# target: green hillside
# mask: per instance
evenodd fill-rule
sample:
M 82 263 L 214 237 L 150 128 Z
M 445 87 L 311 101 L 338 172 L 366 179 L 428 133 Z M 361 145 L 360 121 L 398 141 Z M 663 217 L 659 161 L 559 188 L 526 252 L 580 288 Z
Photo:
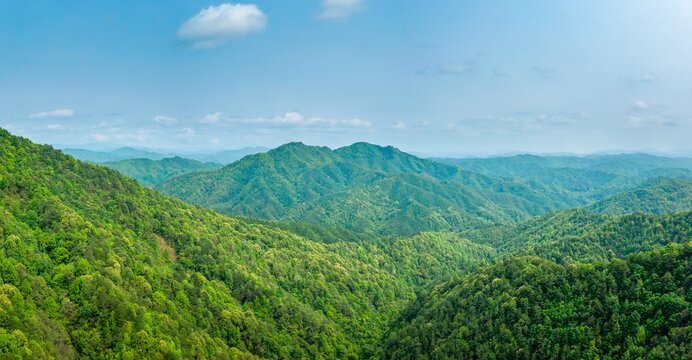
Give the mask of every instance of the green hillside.
M 268 152 L 249 156 L 219 170 L 183 175 L 155 186 L 161 193 L 228 214 L 292 222 L 301 222 L 331 227 L 340 227 L 363 233 L 408 235 L 420 231 L 457 230 L 491 222 L 511 223 L 535 215 L 582 204 L 578 201 L 552 191 L 543 185 L 516 179 L 500 179 L 421 159 L 392 148 L 359 143 L 333 151 L 328 148 L 308 146 L 298 143 L 291 143 Z
M 523 255 L 537 256 L 561 264 L 583 262 L 608 261 L 617 258 L 622 258 L 633 253 L 652 250 L 670 243 L 681 243 L 692 241 L 692 211 L 669 214 L 656 215 L 641 213 L 637 213 L 616 217 L 601 215 L 583 209 L 574 209 L 540 216 L 513 226 L 491 226 L 462 232 L 459 236 L 475 243 L 487 245 L 496 249 L 499 254 L 524 256 Z
M 182 174 L 194 171 L 218 169 L 223 166 L 215 163 L 205 163 L 194 160 L 176 157 L 159 160 L 143 159 L 134 159 L 111 162 L 104 162 L 101 165 L 114 169 L 126 176 L 134 179 L 144 186 L 151 186 Z
M 108 168 L 80 162 L 47 146 L 39 146 L 0 129 L 0 358 L 54 358 L 347 359 L 486 356 L 579 357 L 621 358 L 647 355 L 679 359 L 690 350 L 690 246 L 671 245 L 692 241 L 692 212 L 657 215 L 638 213 L 613 218 L 581 209 L 550 213 L 515 224 L 497 224 L 485 219 L 464 232 L 422 232 L 409 237 L 374 237 L 336 227 L 324 228 L 312 225 L 230 217 L 163 196 Z M 293 144 L 277 163 L 269 153 L 257 156 L 272 165 L 273 174 L 301 174 L 296 180 L 338 188 L 342 177 L 355 184 L 375 179 L 378 187 L 393 184 L 389 197 L 414 185 L 453 199 L 454 185 L 485 202 L 488 198 L 471 184 L 495 184 L 501 180 L 471 173 L 464 184 L 452 179 L 467 172 L 428 164 L 391 150 L 393 165 L 369 157 L 348 163 L 338 153 L 322 147 L 303 155 L 300 144 Z M 256 175 L 269 167 L 254 161 L 232 164 Z M 297 188 L 280 175 L 275 180 L 288 189 Z M 354 195 L 339 200 L 346 215 L 350 212 L 344 199 L 358 200 Z M 363 171 L 363 161 L 376 170 Z M 627 263 L 612 258 L 629 256 Z M 422 218 L 410 213 L 410 222 Z M 327 178 L 322 173 L 339 170 Z
M 601 213 L 612 215 L 617 215 L 635 212 L 639 211 L 657 214 L 669 212 L 683 211 L 692 209 L 692 180 L 665 178 L 653 178 L 632 189 L 612 196 L 590 205 L 589 209 Z
M 626 261 L 616 260 L 609 263 L 564 266 L 534 257 L 513 258 L 437 286 L 417 299 L 403 314 L 399 325 L 392 329 L 383 351 L 383 359 L 634 359 L 639 358 L 662 359 L 687 359 L 692 353 L 692 295 L 690 291 L 692 275 L 692 243 L 684 245 L 672 245 L 657 251 L 629 256 Z
M 453 236 L 437 235 L 379 243 L 340 242 L 330 245 L 312 241 L 273 227 L 251 224 L 158 195 L 107 168 L 81 163 L 47 146 L 38 146 L 0 130 L 0 282 L 0 354 L 41 358 L 269 358 L 368 358 L 379 346 L 379 340 L 391 318 L 414 296 L 415 289 L 449 272 L 461 270 L 493 255 L 487 246 L 467 243 Z

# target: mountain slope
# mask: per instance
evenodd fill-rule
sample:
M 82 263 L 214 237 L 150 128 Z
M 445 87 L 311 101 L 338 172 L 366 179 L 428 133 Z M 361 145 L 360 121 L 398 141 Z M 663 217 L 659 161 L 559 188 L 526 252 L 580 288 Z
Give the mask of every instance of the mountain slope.
M 607 261 L 641 251 L 649 251 L 671 243 L 681 243 L 692 241 L 692 211 L 657 215 L 637 213 L 615 217 L 598 214 L 582 209 L 574 209 L 549 214 L 533 218 L 517 225 L 491 226 L 462 232 L 458 235 L 475 243 L 487 245 L 497 250 L 499 254 L 507 256 L 527 255 L 536 256 L 561 264 L 584 262 Z
M 597 212 L 612 215 L 618 215 L 640 211 L 657 214 L 668 212 L 674 212 L 692 209 L 692 180 L 665 178 L 653 178 L 643 183 L 635 188 L 612 196 L 590 205 L 588 208 Z
M 403 253 L 397 245 L 382 246 L 342 242 L 332 245 L 310 241 L 270 226 L 250 224 L 158 195 L 109 169 L 82 163 L 46 146 L 38 146 L 0 130 L 0 233 L 3 246 L 0 255 L 0 334 L 4 340 L 0 341 L 0 353 L 47 358 L 101 357 L 244 358 L 355 358 L 373 353 L 389 320 L 414 294 L 415 286 L 442 274 L 421 271 L 418 256 L 430 259 L 430 254 L 407 254 L 412 261 L 397 266 L 397 276 L 363 254 L 363 245 L 384 257 Z M 444 268 L 460 268 L 474 262 L 474 255 L 454 256 L 444 253 L 431 255 Z M 471 246 L 480 259 L 487 258 L 487 247 L 470 244 L 466 247 L 442 246 L 455 252 Z M 433 235 L 429 243 L 457 241 Z
M 159 195 L 108 168 L 82 163 L 47 146 L 39 146 L 0 130 L 0 340 L 0 356 L 71 359 L 76 358 L 293 358 L 340 359 L 369 358 L 377 352 L 380 340 L 391 319 L 415 296 L 415 291 L 454 272 L 463 272 L 494 256 L 493 248 L 471 243 L 452 234 L 425 233 L 412 238 L 390 239 L 363 238 L 356 241 L 312 241 L 270 225 L 252 224 Z M 339 236 L 340 232 L 312 231 L 311 236 Z
M 537 181 L 557 191 L 562 191 L 572 196 L 585 201 L 596 201 L 632 188 L 649 178 L 663 176 L 679 178 L 692 178 L 692 158 L 671 158 L 640 154 L 622 154 L 620 155 L 593 155 L 581 157 L 571 156 L 549 156 L 519 155 L 508 157 L 457 159 L 433 159 L 441 163 L 458 166 L 473 171 L 493 176 L 514 176 Z
M 383 352 L 383 359 L 461 359 L 484 358 L 519 359 L 542 358 L 593 358 L 612 359 L 639 358 L 684 359 L 692 352 L 692 325 L 690 288 L 692 273 L 692 242 L 685 245 L 671 245 L 661 250 L 629 256 L 627 261 L 617 260 L 607 263 L 563 266 L 533 257 L 512 258 L 464 277 L 441 284 L 419 298 L 402 316 L 400 324 L 392 330 Z
M 422 159 L 403 153 L 392 147 L 385 148 L 364 143 L 359 143 L 333 151 L 325 147 L 308 146 L 298 143 L 291 143 L 265 153 L 252 155 L 216 171 L 189 174 L 158 184 L 155 188 L 165 194 L 228 214 L 295 222 L 304 222 L 368 233 L 408 235 L 417 231 L 438 230 L 452 230 L 470 227 L 489 222 L 512 222 L 529 216 L 581 204 L 552 191 L 542 185 L 516 180 L 499 179 Z
M 134 159 L 100 163 L 102 165 L 114 169 L 126 176 L 134 179 L 144 186 L 151 186 L 182 174 L 194 171 L 205 170 L 211 170 L 219 168 L 223 166 L 215 163 L 204 163 L 194 160 L 176 157 L 159 160 L 143 159 Z
M 415 328 L 419 305 L 413 304 L 397 324 L 400 311 L 424 289 L 457 274 L 464 274 L 497 256 L 513 253 L 539 253 L 536 249 L 557 249 L 551 244 L 565 242 L 576 247 L 559 247 L 560 259 L 599 260 L 690 239 L 692 212 L 655 216 L 640 213 L 614 218 L 581 210 L 551 214 L 523 224 L 515 237 L 484 241 L 456 233 L 422 233 L 409 238 L 358 238 L 343 232 L 287 225 L 315 238 L 316 242 L 286 231 L 268 222 L 250 223 L 164 197 L 107 168 L 79 162 L 47 146 L 38 146 L 0 129 L 0 356 L 19 358 L 129 358 L 354 359 L 379 357 L 383 337 L 392 323 L 401 334 L 401 329 Z M 642 347 L 653 352 L 685 351 L 688 315 L 679 311 L 681 290 L 662 291 L 646 287 L 636 299 L 615 293 L 627 305 L 648 298 L 662 314 L 640 311 L 645 334 Z M 631 265 L 632 274 L 652 264 L 659 279 L 643 282 L 677 286 L 691 266 L 679 263 L 690 251 L 673 247 L 650 257 L 651 261 Z M 304 164 L 289 163 L 278 166 L 277 172 L 297 172 L 333 158 L 329 152 L 317 153 Z M 448 317 L 420 333 L 444 339 Z M 406 348 L 406 355 L 415 354 L 421 347 L 410 349 L 390 341 L 383 355 Z M 552 332 L 538 332 L 533 343 L 556 343 Z M 599 282 L 593 282 L 589 296 L 605 304 Z M 549 309 L 560 308 L 552 303 L 571 300 L 569 292 L 550 299 Z M 344 233 L 355 241 L 319 241 L 320 236 L 338 237 Z M 521 237 L 544 230 L 546 234 L 522 245 Z M 486 267 L 469 275 L 490 283 Z M 507 302 L 505 296 L 496 301 L 480 288 L 481 301 Z M 467 326 L 479 342 L 488 332 Z M 515 346 L 504 342 L 496 349 L 481 348 L 488 354 Z M 537 259 L 541 270 L 559 266 Z M 585 275 L 556 283 L 578 283 Z M 565 272 L 541 273 L 543 280 Z M 420 178 L 430 176 L 401 173 L 397 176 Z M 533 302 L 546 305 L 542 294 Z M 434 313 L 446 317 L 448 307 Z M 577 256 L 572 250 L 592 250 Z M 424 292 L 419 303 L 429 303 Z M 440 342 L 440 350 L 448 351 L 447 345 Z M 677 320 L 673 326 L 662 317 Z M 548 312 L 551 319 L 560 311 Z M 599 341 L 595 348 L 605 352 Z M 467 311 L 461 304 L 455 311 Z M 569 271 L 582 265 L 562 268 Z M 592 313 L 599 322 L 601 313 Z

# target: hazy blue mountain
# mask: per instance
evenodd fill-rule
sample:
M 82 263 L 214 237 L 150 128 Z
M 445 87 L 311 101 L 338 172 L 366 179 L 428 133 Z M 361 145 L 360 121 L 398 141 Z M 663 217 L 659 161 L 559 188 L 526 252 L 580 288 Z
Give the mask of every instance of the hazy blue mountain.
M 263 147 L 246 147 L 239 149 L 208 153 L 189 153 L 159 152 L 129 147 L 123 147 L 110 151 L 97 151 L 75 148 L 66 148 L 62 149 L 63 152 L 74 157 L 79 160 L 96 163 L 119 161 L 123 160 L 138 159 L 161 160 L 165 158 L 179 157 L 183 158 L 196 160 L 202 162 L 210 162 L 225 165 L 240 159 L 245 156 L 266 151 L 270 149 Z
M 675 168 L 692 170 L 692 158 L 686 157 L 666 157 L 644 154 L 620 154 L 614 155 L 564 156 L 553 156 L 519 155 L 508 157 L 453 159 L 436 158 L 432 160 L 444 163 L 459 166 L 469 170 L 497 176 L 515 176 L 526 177 L 531 174 L 537 169 L 546 168 L 567 168 L 603 171 L 613 174 L 629 176 L 641 176 L 648 171 L 665 168 Z
M 79 160 L 96 163 L 116 161 L 131 159 L 143 159 L 160 160 L 171 156 L 170 154 L 166 154 L 145 150 L 128 147 L 123 147 L 118 149 L 110 151 L 96 151 L 81 149 L 67 148 L 62 150 L 64 153 L 72 156 Z
M 507 157 L 456 159 L 433 159 L 438 162 L 453 165 L 492 176 L 514 176 L 541 182 L 557 191 L 561 191 L 584 201 L 596 201 L 632 188 L 649 178 L 663 176 L 681 178 L 692 178 L 692 158 L 672 158 L 643 154 L 621 154 L 619 155 L 593 155 L 581 157 L 575 156 L 553 156 L 519 155 Z
M 178 157 L 173 158 L 166 158 L 161 160 L 139 159 L 134 159 L 111 162 L 105 162 L 100 164 L 116 170 L 126 176 L 134 179 L 144 186 L 151 186 L 179 175 L 193 171 L 217 169 L 223 167 L 220 164 L 207 162 L 205 163 L 195 160 Z
M 248 155 L 250 155 L 268 151 L 271 149 L 264 147 L 246 147 L 234 150 L 229 150 L 207 154 L 197 154 L 193 153 L 187 154 L 180 154 L 179 156 L 197 160 L 204 162 L 211 162 L 226 165 L 238 160 Z

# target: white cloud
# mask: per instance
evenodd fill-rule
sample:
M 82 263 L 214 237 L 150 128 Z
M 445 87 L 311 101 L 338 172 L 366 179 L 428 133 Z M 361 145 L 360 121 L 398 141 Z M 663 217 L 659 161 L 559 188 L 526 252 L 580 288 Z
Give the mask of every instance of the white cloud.
M 461 75 L 470 72 L 473 68 L 471 61 L 466 61 L 462 63 L 448 63 L 440 64 L 433 66 L 429 66 L 424 68 L 417 71 L 418 74 L 429 75 Z
M 229 117 L 220 112 L 208 114 L 198 120 L 198 122 L 218 128 L 236 127 L 240 125 L 264 125 L 274 127 L 301 127 L 305 128 L 310 127 L 316 128 L 357 127 L 371 127 L 373 124 L 369 121 L 363 120 L 358 118 L 342 119 L 325 118 L 316 116 L 308 117 L 296 111 L 292 111 L 272 117 L 257 117 L 253 118 L 235 117 Z
M 357 127 L 369 127 L 373 124 L 369 121 L 365 121 L 357 118 L 356 119 L 344 120 L 342 122 L 343 124 L 352 126 Z
M 267 22 L 267 17 L 255 4 L 232 4 L 228 3 L 217 6 L 211 6 L 203 10 L 198 14 L 191 18 L 181 25 L 178 31 L 178 37 L 184 40 L 192 42 L 195 47 L 202 48 L 218 47 L 232 38 L 263 30 Z
M 323 0 L 321 5 L 322 11 L 317 15 L 317 19 L 324 20 L 340 19 L 349 17 L 364 10 L 363 0 Z
M 229 124 L 252 124 L 263 125 L 286 126 L 313 127 L 335 127 L 339 126 L 344 127 L 368 127 L 373 126 L 371 122 L 356 118 L 350 119 L 330 119 L 319 117 L 306 117 L 300 113 L 294 111 L 292 112 L 288 112 L 282 115 L 273 117 L 241 118 L 226 119 Z
M 109 129 L 102 129 L 95 133 L 92 133 L 89 137 L 98 142 L 114 141 L 119 143 L 135 141 L 142 143 L 150 141 L 153 136 L 160 136 L 164 133 L 157 129 L 153 129 L 147 128 L 126 130 L 115 128 L 111 128 Z
M 296 124 L 303 123 L 304 119 L 303 115 L 297 112 L 289 112 L 283 115 L 284 116 L 275 117 L 274 120 L 279 123 Z
M 164 125 L 172 125 L 177 123 L 177 119 L 172 117 L 160 115 L 156 115 L 153 120 L 157 123 Z
M 407 128 L 406 124 L 402 121 L 398 121 L 390 127 L 393 129 L 399 130 L 403 130 L 407 129 Z
M 535 76 L 543 78 L 547 78 L 552 76 L 556 73 L 556 69 L 552 67 L 542 66 L 536 65 L 532 65 L 529 69 L 529 71 L 535 75 Z
M 199 122 L 204 123 L 210 124 L 217 123 L 221 120 L 223 116 L 223 112 L 218 112 L 214 113 L 205 115 L 202 119 L 199 120 Z
M 57 130 L 62 128 L 62 125 L 60 124 L 51 124 L 47 126 L 47 129 L 52 130 Z
M 175 136 L 177 137 L 175 138 L 182 139 L 186 139 L 188 140 L 196 135 L 195 129 L 187 127 L 189 128 L 183 128 L 179 134 Z
M 264 123 L 285 124 L 307 126 L 339 126 L 364 127 L 368 127 L 372 125 L 369 121 L 365 121 L 360 119 L 344 119 L 340 120 L 334 119 L 326 119 L 319 117 L 315 117 L 305 118 L 302 114 L 295 112 L 288 112 L 282 116 L 278 116 L 270 119 L 261 118 L 257 119 L 250 119 L 249 122 Z
M 642 85 L 649 84 L 659 81 L 658 77 L 655 74 L 650 73 L 640 76 L 618 76 L 618 79 L 628 85 L 632 86 L 637 85 Z
M 94 126 L 94 128 L 104 128 L 109 127 L 111 128 L 117 125 L 123 124 L 125 122 L 121 119 L 115 119 L 117 120 L 109 121 L 103 121 L 98 124 L 99 125 Z
M 650 104 L 646 102 L 641 100 L 638 100 L 634 102 L 633 107 L 636 110 L 647 110 L 651 108 L 651 106 Z
M 626 119 L 632 124 L 638 124 L 642 122 L 643 120 L 643 118 L 641 117 L 634 116 L 630 116 Z
M 45 112 L 41 112 L 30 115 L 29 118 L 33 119 L 56 118 L 66 118 L 71 117 L 75 114 L 74 110 L 70 109 L 59 109 L 51 111 Z
M 683 125 L 687 122 L 686 118 L 675 116 L 663 115 L 652 115 L 650 116 L 631 116 L 627 117 L 628 124 L 630 127 L 641 128 L 649 128 L 672 127 Z
M 97 134 L 93 134 L 92 137 L 95 141 L 100 142 L 104 142 L 109 140 L 109 136 L 103 134 L 95 133 Z

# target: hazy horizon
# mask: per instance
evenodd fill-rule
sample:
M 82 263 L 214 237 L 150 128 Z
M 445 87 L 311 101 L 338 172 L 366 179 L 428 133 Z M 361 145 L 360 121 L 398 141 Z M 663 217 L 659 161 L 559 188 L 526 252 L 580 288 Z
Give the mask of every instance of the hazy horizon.
M 481 152 L 422 152 L 415 149 L 404 149 L 391 144 L 381 144 L 366 142 L 378 146 L 393 146 L 402 151 L 418 157 L 466 157 L 470 158 L 505 157 L 520 155 L 553 156 L 574 156 L 579 157 L 605 155 L 618 155 L 641 154 L 668 157 L 692 157 L 692 151 L 665 152 L 654 149 L 636 149 L 632 150 L 616 149 L 607 149 L 591 152 L 580 153 L 576 152 L 539 152 L 505 149 L 495 151 Z M 111 152 L 126 148 L 172 155 L 187 155 L 214 154 L 226 151 L 234 151 L 250 149 L 258 149 L 265 152 L 290 143 L 288 142 L 272 146 L 259 145 L 253 146 L 186 149 L 162 148 L 152 147 L 135 144 L 102 143 L 80 144 L 46 144 L 58 149 L 65 149 L 84 150 L 98 152 Z M 292 142 L 299 142 L 309 146 L 327 147 L 333 150 L 354 144 L 359 141 L 341 146 L 331 146 L 323 144 L 312 144 L 297 140 Z

